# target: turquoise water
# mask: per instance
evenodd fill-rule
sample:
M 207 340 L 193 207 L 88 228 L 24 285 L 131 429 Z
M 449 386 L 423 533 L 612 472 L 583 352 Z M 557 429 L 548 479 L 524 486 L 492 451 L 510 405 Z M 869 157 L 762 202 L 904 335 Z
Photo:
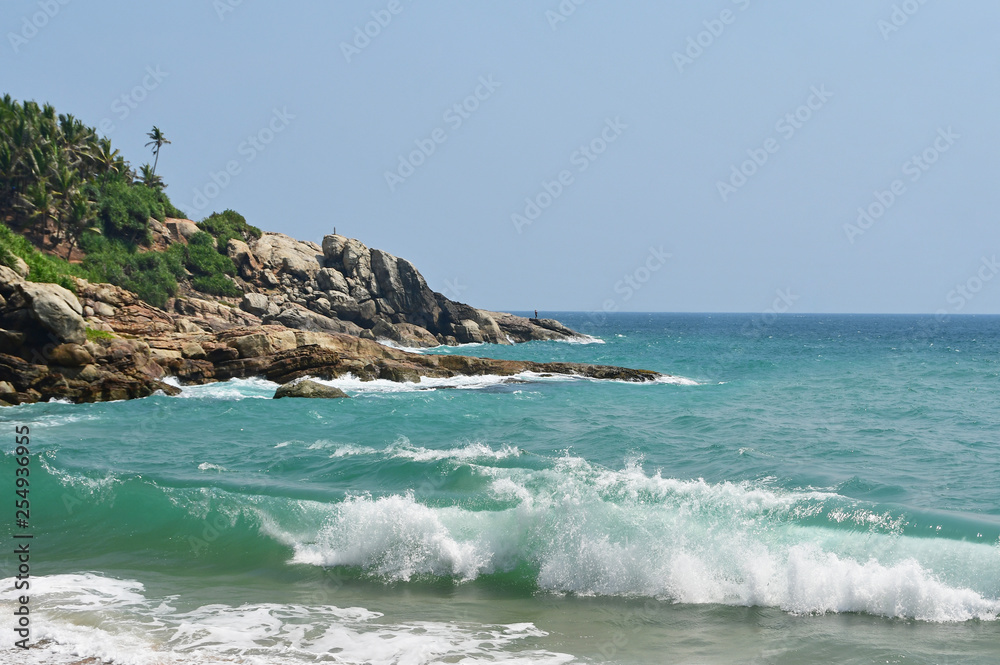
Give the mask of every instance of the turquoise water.
M 183 395 L 97 405 L 39 404 L 0 410 L 7 433 L 0 475 L 13 491 L 15 423 L 31 427 L 32 640 L 46 642 L 26 660 L 11 648 L 13 592 L 3 594 L 0 662 L 67 663 L 90 655 L 118 663 L 481 662 L 772 663 L 997 663 L 1000 650 L 1000 318 L 874 316 L 610 315 L 604 322 L 582 314 L 563 314 L 559 320 L 595 335 L 600 344 L 532 343 L 512 347 L 470 346 L 430 352 L 603 363 L 660 370 L 678 378 L 648 386 L 528 375 L 504 384 L 488 377 L 415 385 L 337 380 L 353 400 L 270 400 L 275 385 L 257 379 L 184 389 Z M 10 553 L 0 560 L 2 578 L 16 574 L 16 560 Z

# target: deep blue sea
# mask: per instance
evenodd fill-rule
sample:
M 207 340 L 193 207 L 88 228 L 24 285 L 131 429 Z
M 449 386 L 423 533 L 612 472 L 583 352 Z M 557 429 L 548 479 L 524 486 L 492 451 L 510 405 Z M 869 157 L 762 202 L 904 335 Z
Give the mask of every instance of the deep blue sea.
M 403 384 L 338 380 L 350 400 L 271 400 L 276 385 L 257 379 L 185 388 L 180 396 L 91 405 L 49 403 L 0 409 L 4 435 L 0 488 L 7 496 L 1 576 L 0 663 L 71 663 L 91 656 L 112 663 L 571 663 L 996 665 L 1000 651 L 1000 317 L 793 315 L 613 314 L 604 319 L 566 312 L 553 316 L 596 337 L 588 344 L 534 342 L 516 346 L 474 345 L 428 351 L 508 358 L 593 362 L 659 370 L 675 378 L 645 385 L 524 374 L 513 381 L 482 377 Z M 31 434 L 31 639 L 40 647 L 19 653 L 14 644 L 14 425 L 29 425 Z

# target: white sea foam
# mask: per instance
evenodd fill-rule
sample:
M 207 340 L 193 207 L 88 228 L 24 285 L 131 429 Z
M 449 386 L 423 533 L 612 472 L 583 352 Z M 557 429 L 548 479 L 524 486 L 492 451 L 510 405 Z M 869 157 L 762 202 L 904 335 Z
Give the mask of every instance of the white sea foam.
M 411 353 L 421 354 L 431 349 L 439 348 L 441 345 L 430 347 L 411 347 L 400 344 L 390 339 L 382 338 L 378 338 L 374 341 L 386 347 Z
M 332 380 L 311 378 L 318 383 L 339 388 L 347 392 L 357 394 L 402 393 L 419 391 L 449 389 L 472 390 L 488 388 L 506 384 L 579 381 L 596 381 L 642 385 L 700 385 L 694 380 L 677 376 L 663 376 L 653 381 L 640 383 L 623 381 L 596 379 L 568 374 L 522 372 L 511 376 L 486 375 L 442 377 L 421 377 L 417 382 L 397 382 L 383 379 L 363 380 L 349 373 Z M 245 399 L 271 399 L 279 384 L 260 378 L 247 378 L 194 386 L 182 386 L 178 398 L 195 399 L 212 399 L 238 401 Z M 173 380 L 172 385 L 178 385 L 177 381 Z
M 758 484 L 679 480 L 646 473 L 635 463 L 619 471 L 596 468 L 581 458 L 567 456 L 543 471 L 474 466 L 478 472 L 493 478 L 491 490 L 495 498 L 512 506 L 490 511 L 424 505 L 411 493 L 381 497 L 357 496 L 329 507 L 329 516 L 318 534 L 292 542 L 295 563 L 355 566 L 380 579 L 403 581 L 425 574 L 467 580 L 528 565 L 536 569 L 540 589 L 588 595 L 645 596 L 678 602 L 776 606 L 794 613 L 858 612 L 938 622 L 997 619 L 1000 607 L 1000 550 L 989 545 L 901 535 L 901 520 L 827 492 L 777 491 Z M 846 519 L 858 527 L 851 530 L 836 527 Z
M 224 472 L 229 470 L 222 466 L 207 462 L 202 462 L 204 463 L 199 464 L 198 469 L 202 471 L 213 471 Z
M 366 381 L 360 379 L 351 374 L 347 374 L 332 380 L 311 379 L 323 384 L 339 388 L 347 392 L 360 393 L 399 393 L 426 390 L 449 389 L 464 389 L 468 390 L 479 389 L 514 382 L 531 380 L 531 373 L 523 373 L 517 375 L 504 377 L 492 375 L 474 376 L 457 376 L 444 378 L 420 377 L 420 382 L 398 382 L 381 379 Z
M 331 458 L 355 456 L 381 456 L 385 458 L 406 459 L 419 462 L 439 461 L 449 459 L 462 461 L 483 460 L 499 460 L 521 455 L 523 451 L 514 446 L 504 445 L 495 450 L 486 444 L 476 442 L 460 447 L 441 449 L 426 448 L 412 445 L 408 438 L 401 436 L 389 446 L 382 449 L 352 444 L 336 444 L 326 441 L 319 441 L 309 446 L 309 448 L 335 448 Z
M 653 383 L 689 386 L 696 386 L 701 384 L 695 380 L 684 377 L 671 375 L 663 375 L 655 380 Z
M 183 386 L 178 398 L 237 400 L 252 398 L 263 399 L 272 399 L 278 384 L 259 377 L 243 379 L 231 379 L 227 381 L 200 385 Z
M 0 652 L 0 663 L 62 665 L 93 657 L 120 665 L 194 665 L 224 663 L 255 665 L 326 662 L 379 664 L 447 662 L 538 663 L 555 665 L 572 661 L 568 655 L 522 646 L 525 640 L 547 635 L 530 623 L 502 625 L 463 624 L 422 621 L 395 623 L 386 621 L 382 614 L 359 607 L 263 603 L 235 606 L 219 604 L 206 605 L 183 611 L 176 608 L 178 597 L 147 598 L 143 585 L 133 580 L 120 580 L 92 574 L 70 574 L 32 578 L 32 643 L 47 641 L 42 647 L 11 654 Z M 0 629 L 6 635 L 13 635 L 13 602 L 5 597 L 0 603 Z M 14 583 L 12 578 L 0 581 L 7 589 Z
M 582 334 L 580 334 L 575 336 L 552 340 L 556 342 L 578 345 L 601 344 L 607 343 L 602 339 L 593 336 Z

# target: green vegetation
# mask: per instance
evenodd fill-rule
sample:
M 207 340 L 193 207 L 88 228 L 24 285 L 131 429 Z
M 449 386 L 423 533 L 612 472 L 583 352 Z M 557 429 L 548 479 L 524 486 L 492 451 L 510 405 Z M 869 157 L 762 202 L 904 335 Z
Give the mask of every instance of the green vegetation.
M 0 221 L 40 239 L 47 237 L 52 244 L 67 243 L 67 259 L 86 233 L 102 233 L 132 245 L 149 243 L 148 220 L 151 216 L 162 221 L 165 216 L 184 217 L 163 192 L 165 185 L 155 174 L 155 165 L 137 182 L 135 172 L 106 138 L 98 138 L 95 131 L 71 115 L 57 114 L 52 106 L 29 101 L 19 104 L 6 94 L 0 101 Z M 150 134 L 157 158 L 161 146 L 168 142 L 156 127 Z
M 111 340 L 115 339 L 114 335 L 106 331 L 94 329 L 88 326 L 86 329 L 86 336 L 88 341 Z
M 208 217 L 198 224 L 200 228 L 216 238 L 219 253 L 225 253 L 229 240 L 233 238 L 247 242 L 261 237 L 262 231 L 258 228 L 247 223 L 244 217 L 236 211 L 228 209 L 221 213 L 214 212 Z
M 192 286 L 197 290 L 214 295 L 231 296 L 239 296 L 241 292 L 232 281 L 228 280 L 225 275 L 235 275 L 235 265 L 229 257 L 216 252 L 215 241 L 207 232 L 200 231 L 190 237 L 185 252 L 185 266 L 195 275 L 192 279 Z
M 163 308 L 167 299 L 177 294 L 178 280 L 185 277 L 182 245 L 175 245 L 163 252 L 138 252 L 134 247 L 117 240 L 110 240 L 102 236 L 93 235 L 85 237 L 84 246 L 87 255 L 83 262 L 84 269 L 93 276 L 94 281 L 111 283 L 136 293 L 144 302 Z
M 153 165 L 144 164 L 138 175 L 106 138 L 98 138 L 95 131 L 70 115 L 57 115 L 53 107 L 30 102 L 16 103 L 8 94 L 0 100 L 0 263 L 15 267 L 19 256 L 31 269 L 29 279 L 74 288 L 70 276 L 82 277 L 94 282 L 108 282 L 130 290 L 149 303 L 162 308 L 178 291 L 180 281 L 189 280 L 193 288 L 212 295 L 237 296 L 242 292 L 229 277 L 235 275 L 235 266 L 225 252 L 229 238 L 249 241 L 262 235 L 236 211 L 215 212 L 198 225 L 203 230 L 190 238 L 188 244 L 175 243 L 163 251 L 151 251 L 150 219 L 186 218 L 186 214 L 174 207 L 164 192 L 166 184 L 155 172 L 162 146 L 170 143 L 156 125 L 148 135 L 155 159 Z M 32 243 L 70 258 L 77 247 L 86 254 L 82 262 L 73 264 L 38 250 Z
M 86 278 L 90 276 L 86 271 L 57 257 L 44 254 L 36 249 L 26 238 L 10 230 L 6 225 L 0 224 L 0 263 L 16 270 L 16 262 L 15 257 L 22 259 L 28 266 L 30 270 L 28 280 L 37 282 L 58 284 L 68 289 L 76 291 L 70 275 Z

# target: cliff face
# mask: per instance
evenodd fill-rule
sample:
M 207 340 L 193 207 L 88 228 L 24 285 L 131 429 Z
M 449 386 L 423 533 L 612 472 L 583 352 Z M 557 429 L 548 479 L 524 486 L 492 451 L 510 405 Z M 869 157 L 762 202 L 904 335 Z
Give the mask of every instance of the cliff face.
M 554 320 L 532 319 L 478 309 L 449 299 L 429 288 L 422 275 L 412 263 L 383 251 L 369 248 L 359 241 L 338 235 L 326 235 L 321 246 L 276 233 L 266 233 L 250 245 L 236 240 L 230 241 L 226 252 L 237 263 L 246 293 L 240 308 L 261 317 L 265 323 L 276 323 L 297 329 L 342 332 L 372 339 L 386 339 L 403 345 L 417 347 L 478 342 L 508 344 L 533 340 L 568 339 L 579 335 Z

